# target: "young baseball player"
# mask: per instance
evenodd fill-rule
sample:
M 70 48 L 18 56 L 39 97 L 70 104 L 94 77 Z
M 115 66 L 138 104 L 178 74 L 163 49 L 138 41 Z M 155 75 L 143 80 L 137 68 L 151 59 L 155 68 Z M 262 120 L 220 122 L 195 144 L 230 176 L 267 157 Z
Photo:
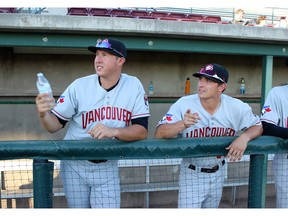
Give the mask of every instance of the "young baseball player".
M 199 78 L 198 85 L 198 94 L 184 96 L 173 104 L 163 118 L 157 125 L 155 133 L 155 138 L 164 138 L 183 137 L 188 138 L 209 137 L 234 136 L 239 132 L 243 133 L 238 137 L 226 148 L 228 150 L 227 159 L 235 161 L 241 159 L 249 141 L 261 135 L 262 131 L 262 126 L 259 117 L 253 114 L 249 105 L 239 100 L 223 94 L 227 86 L 228 78 L 228 73 L 226 69 L 220 65 L 216 64 L 208 64 L 192 76 Z M 179 187 L 178 208 L 218 208 L 221 199 L 225 173 L 225 156 L 218 156 L 216 157 L 184 158 L 180 166 Z
M 117 139 L 125 141 L 133 141 L 147 138 L 147 134 L 149 111 L 149 107 L 146 94 L 140 81 L 135 77 L 122 73 L 122 67 L 127 57 L 127 53 L 125 45 L 121 42 L 112 38 L 102 40 L 98 40 L 96 46 L 91 46 L 87 49 L 95 54 L 94 66 L 97 74 L 95 74 L 78 79 L 71 83 L 58 100 L 56 105 L 52 102 L 55 100 L 47 94 L 39 94 L 36 99 L 37 106 L 41 122 L 46 130 L 52 133 L 58 131 L 64 127 L 67 122 L 70 122 L 65 138 L 65 140 L 97 139 Z M 60 169 L 66 198 L 68 203 L 68 207 L 79 208 L 120 208 L 120 183 L 117 162 L 116 160 L 92 160 L 88 161 L 80 160 L 62 160 Z
M 288 139 L 288 85 L 283 86 L 279 86 L 272 88 L 269 92 L 262 110 L 261 116 L 261 120 L 263 125 L 263 135 L 277 136 L 284 139 Z M 288 208 L 288 175 L 287 171 L 288 167 L 288 154 L 275 154 L 273 161 L 273 169 L 275 182 L 276 192 L 276 208 Z

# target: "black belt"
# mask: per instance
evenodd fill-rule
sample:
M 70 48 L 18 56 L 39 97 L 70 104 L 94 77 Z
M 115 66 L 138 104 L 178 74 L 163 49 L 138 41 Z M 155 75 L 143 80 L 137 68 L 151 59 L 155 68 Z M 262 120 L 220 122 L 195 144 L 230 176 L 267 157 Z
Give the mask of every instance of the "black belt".
M 107 160 L 89 160 L 90 162 L 98 164 L 99 163 L 107 162 Z
M 200 172 L 209 173 L 214 173 L 219 170 L 219 165 L 215 165 L 214 167 L 210 168 L 200 168 Z M 190 164 L 188 168 L 194 170 L 196 170 L 196 166 L 191 164 Z M 222 167 L 225 163 L 225 160 L 224 159 L 221 163 Z

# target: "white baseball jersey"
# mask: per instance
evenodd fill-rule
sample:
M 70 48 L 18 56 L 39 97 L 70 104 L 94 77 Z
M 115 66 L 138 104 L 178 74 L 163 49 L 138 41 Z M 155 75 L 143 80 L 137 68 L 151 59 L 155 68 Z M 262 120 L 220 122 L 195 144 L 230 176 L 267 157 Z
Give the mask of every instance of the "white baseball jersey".
M 216 112 L 212 115 L 205 110 L 202 106 L 198 94 L 193 95 L 185 96 L 181 98 L 172 105 L 166 115 L 159 121 L 158 125 L 163 124 L 167 124 L 174 123 L 180 121 L 184 119 L 184 115 L 189 108 L 193 113 L 197 113 L 201 119 L 194 125 L 184 130 L 179 136 L 188 138 L 205 137 L 236 136 L 238 132 L 243 131 L 250 127 L 254 125 L 261 125 L 259 117 L 253 114 L 251 108 L 248 104 L 244 103 L 240 100 L 231 97 L 224 94 L 221 95 L 221 102 L 220 106 Z M 217 157 L 205 157 L 201 158 L 184 158 L 183 161 L 188 164 L 193 164 L 197 166 L 204 167 L 209 167 L 213 166 L 223 160 L 223 158 Z
M 288 128 L 288 85 L 283 86 L 278 86 L 271 89 L 265 101 L 262 111 L 261 116 L 261 120 L 281 127 Z M 273 162 L 273 171 L 275 180 L 276 196 L 276 208 L 288 208 L 288 172 L 287 174 L 288 166 L 288 154 L 275 154 Z
M 119 82 L 115 88 L 107 92 L 104 88 L 100 86 L 98 79 L 98 75 L 94 74 L 78 79 L 71 83 L 58 100 L 56 105 L 52 111 L 58 117 L 66 121 L 70 121 L 70 125 L 65 137 L 64 140 L 70 140 L 92 138 L 87 132 L 90 130 L 99 122 L 110 127 L 114 127 L 123 128 L 129 126 L 131 119 L 150 116 L 148 100 L 141 82 L 135 77 L 125 74 L 121 74 Z
M 265 103 L 262 110 L 261 116 L 261 120 L 281 127 L 288 128 L 288 85 L 284 85 L 286 86 L 278 86 L 271 89 L 265 101 Z

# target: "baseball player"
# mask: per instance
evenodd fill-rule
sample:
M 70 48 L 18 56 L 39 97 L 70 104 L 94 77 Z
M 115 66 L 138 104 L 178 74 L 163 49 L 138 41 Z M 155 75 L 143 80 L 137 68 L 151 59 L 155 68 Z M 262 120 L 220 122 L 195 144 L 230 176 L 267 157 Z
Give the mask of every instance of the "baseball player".
M 39 94 L 36 99 L 37 106 L 41 122 L 46 130 L 50 132 L 55 132 L 64 127 L 67 122 L 69 122 L 69 127 L 65 136 L 64 140 L 100 139 L 117 139 L 127 141 L 133 141 L 147 138 L 148 130 L 149 107 L 146 94 L 140 81 L 135 77 L 122 73 L 122 67 L 127 57 L 127 53 L 125 45 L 121 42 L 112 38 L 102 40 L 98 40 L 96 46 L 91 46 L 87 49 L 96 54 L 94 64 L 96 74 L 91 75 L 77 79 L 71 84 L 67 88 L 58 100 L 56 105 L 53 104 L 54 99 L 47 94 Z M 80 160 L 62 160 L 60 169 L 66 198 L 68 203 L 68 207 L 79 208 L 120 208 L 120 187 L 119 172 L 116 160 L 92 160 L 88 161 Z
M 155 138 L 166 138 L 181 137 L 190 138 L 207 137 L 236 136 L 239 131 L 243 133 L 238 137 L 226 148 L 228 150 L 227 159 L 234 161 L 241 159 L 249 141 L 261 135 L 262 131 L 262 126 L 259 117 L 253 114 L 249 105 L 239 100 L 223 94 L 227 86 L 228 78 L 228 73 L 226 69 L 220 65 L 216 64 L 208 64 L 198 72 L 193 74 L 193 76 L 199 78 L 198 85 L 198 94 L 184 96 L 173 104 L 163 118 L 157 125 L 155 133 Z M 224 183 L 225 171 L 224 167 L 226 162 L 224 156 L 219 156 L 215 157 L 184 158 L 180 166 L 179 187 L 178 208 L 218 208 L 221 199 L 223 183 Z
M 279 86 L 272 88 L 268 94 L 261 113 L 261 119 L 263 126 L 263 135 L 277 136 L 284 139 L 288 139 L 288 85 L 283 86 Z M 273 161 L 273 169 L 275 182 L 276 194 L 276 208 L 288 208 L 288 172 L 287 174 L 288 166 L 288 154 L 275 154 Z

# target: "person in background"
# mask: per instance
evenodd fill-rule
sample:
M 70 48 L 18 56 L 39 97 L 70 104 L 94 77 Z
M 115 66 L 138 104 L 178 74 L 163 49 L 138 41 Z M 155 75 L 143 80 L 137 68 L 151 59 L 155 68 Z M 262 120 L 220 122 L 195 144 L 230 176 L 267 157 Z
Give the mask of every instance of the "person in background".
M 108 38 L 103 40 L 98 40 L 96 46 L 89 46 L 88 50 L 95 54 L 94 66 L 96 73 L 76 80 L 68 86 L 55 105 L 53 98 L 47 94 L 39 94 L 36 98 L 36 103 L 40 120 L 45 129 L 49 132 L 53 133 L 61 130 L 69 121 L 69 127 L 65 136 L 64 140 L 84 140 L 116 139 L 127 141 L 133 141 L 146 139 L 148 132 L 148 128 L 149 106 L 146 94 L 142 85 L 138 78 L 122 73 L 122 68 L 127 58 L 127 53 L 125 45 L 120 41 L 112 38 Z M 61 160 L 60 170 L 65 194 L 69 208 L 120 208 L 120 184 L 118 160 Z
M 284 139 L 288 139 L 288 84 L 284 84 L 286 85 L 273 87 L 269 92 L 265 101 L 261 114 L 261 119 L 263 127 L 263 135 L 275 136 Z M 288 208 L 288 171 L 288 153 L 282 154 L 275 154 L 273 161 L 273 172 L 275 181 L 276 195 L 276 208 Z
M 260 27 L 268 25 L 267 24 L 266 16 L 265 15 L 262 15 L 258 16 L 258 17 L 255 22 L 255 26 L 260 26 Z
M 274 25 L 274 28 L 288 28 L 288 16 L 284 17 L 286 16 L 282 16 L 281 18 L 280 16 L 280 19 L 278 23 Z
M 246 25 L 249 23 L 247 22 L 243 19 L 245 13 L 243 9 L 239 9 L 235 12 L 234 17 L 231 21 L 228 22 L 231 24 Z
M 208 64 L 192 75 L 198 79 L 198 94 L 194 94 L 182 97 L 175 102 L 164 116 L 159 122 L 156 128 L 155 137 L 163 139 L 180 137 L 193 139 L 201 137 L 209 137 L 209 138 L 225 136 L 236 136 L 236 134 L 241 133 L 226 149 L 228 152 L 226 156 L 230 161 L 236 161 L 241 159 L 249 141 L 261 135 L 262 131 L 262 126 L 259 117 L 253 114 L 250 106 L 238 99 L 229 96 L 222 93 L 226 90 L 229 76 L 227 71 L 223 66 L 216 64 Z M 225 156 L 183 158 L 180 168 L 178 208 L 218 208 L 221 198 L 225 175 Z

